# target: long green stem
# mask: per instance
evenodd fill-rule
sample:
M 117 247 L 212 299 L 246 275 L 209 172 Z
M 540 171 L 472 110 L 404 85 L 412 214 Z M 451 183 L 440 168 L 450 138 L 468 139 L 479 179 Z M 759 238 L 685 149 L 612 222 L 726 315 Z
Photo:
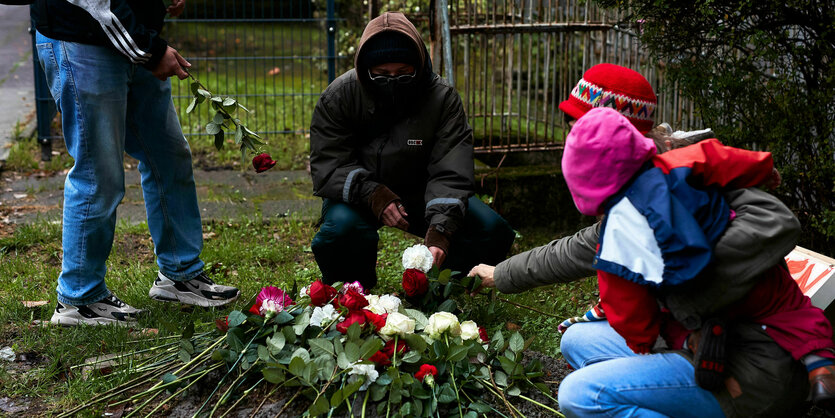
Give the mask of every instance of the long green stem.
M 241 373 L 236 378 L 229 386 L 226 391 L 222 394 L 209 414 L 209 417 L 212 417 L 223 401 L 230 393 L 233 389 L 237 387 L 236 383 L 245 376 L 246 373 Z
M 565 416 L 556 410 L 545 405 L 539 402 L 527 397 L 523 395 L 519 395 L 519 398 L 526 400 L 532 403 L 553 413 L 556 415 L 564 418 Z
M 365 418 L 365 415 L 367 403 L 369 397 L 370 391 L 367 390 L 365 395 L 364 398 L 362 407 L 361 418 Z
M 256 382 L 256 383 L 246 390 L 244 392 L 221 416 L 221 418 L 226 416 L 244 399 L 248 396 L 251 391 L 255 389 L 255 387 L 261 383 L 265 380 L 263 377 Z
M 154 416 L 154 413 L 171 400 L 198 382 L 202 377 L 216 369 L 221 365 L 217 364 L 216 367 L 207 369 L 199 376 L 182 388 L 181 388 L 167 398 L 161 402 L 145 416 L 146 418 Z M 154 397 L 148 398 L 148 400 L 126 417 L 128 418 L 146 406 Z
M 247 350 L 255 339 L 261 332 L 264 328 L 267 322 L 266 318 L 261 324 L 258 329 L 249 341 L 244 347 L 239 354 L 238 357 L 229 370 L 221 379 L 213 390 L 195 414 L 193 415 L 197 416 L 205 407 L 223 383 L 230 374 L 234 371 L 241 360 L 245 355 Z
M 459 394 L 457 386 L 455 380 L 455 366 L 453 362 L 447 361 L 451 368 L 450 380 L 453 386 L 455 393 L 457 401 L 457 406 L 459 414 L 459 417 L 463 417 L 463 412 L 461 408 L 461 403 Z M 447 353 L 449 352 L 449 348 L 448 335 L 444 332 L 444 338 L 446 343 L 447 349 Z
M 92 399 L 86 403 L 70 410 L 62 413 L 58 415 L 59 418 L 68 417 L 73 415 L 77 412 L 86 409 L 95 404 L 106 400 L 128 391 L 134 388 L 145 384 L 151 380 L 156 373 L 149 372 L 144 375 L 136 378 L 120 386 L 123 388 L 113 392 L 106 392 Z

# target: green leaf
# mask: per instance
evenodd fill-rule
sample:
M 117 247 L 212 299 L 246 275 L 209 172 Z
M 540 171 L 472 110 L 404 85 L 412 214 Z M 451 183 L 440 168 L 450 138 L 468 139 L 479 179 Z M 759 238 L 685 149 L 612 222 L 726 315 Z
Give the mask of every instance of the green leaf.
M 443 296 L 445 298 L 449 298 L 449 297 L 452 293 L 454 285 L 454 283 L 452 282 L 447 282 L 445 286 L 444 285 Z
M 212 122 L 218 125 L 222 125 L 224 121 L 224 115 L 221 113 L 223 112 L 216 112 L 213 118 Z
M 236 327 L 242 324 L 246 320 L 247 316 L 238 310 L 234 310 L 229 313 L 228 318 L 228 324 L 230 328 Z
M 186 113 L 191 113 L 195 108 L 197 104 L 197 99 L 196 97 L 192 99 L 186 110 Z
M 198 88 L 196 92 L 198 94 L 207 99 L 211 98 L 212 96 L 210 92 L 201 88 Z
M 321 396 L 309 407 L 308 412 L 310 416 L 314 416 L 322 415 L 326 413 L 330 410 L 330 406 L 327 400 L 324 396 Z
M 192 338 L 194 334 L 194 322 L 188 322 L 181 336 L 182 339 L 187 339 L 187 340 Z
M 214 136 L 214 144 L 217 150 L 221 150 L 223 148 L 224 142 L 224 138 L 225 134 L 223 130 L 218 131 Z
M 345 343 L 345 352 L 347 360 L 351 363 L 357 362 L 360 358 L 360 351 L 359 347 L 356 343 L 352 342 Z
M 251 113 L 251 111 L 247 108 L 241 104 L 239 103 L 237 103 L 238 108 L 239 107 L 248 113 Z
M 449 348 L 447 355 L 447 360 L 451 362 L 457 362 L 462 360 L 466 358 L 469 347 L 462 345 L 454 345 Z
M 405 309 L 405 314 L 410 318 L 415 320 L 415 333 L 424 329 L 428 321 L 427 317 L 421 311 L 414 309 Z
M 381 373 L 375 383 L 384 386 L 391 384 L 393 380 L 391 375 L 387 373 Z
M 302 335 L 305 329 L 309 326 L 310 320 L 310 312 L 305 312 L 295 318 L 295 324 L 293 328 L 296 335 Z
M 452 388 L 448 383 L 445 383 L 440 390 L 437 398 L 439 403 L 451 403 L 457 401 L 454 390 Z
M 517 363 L 503 356 L 499 356 L 498 359 L 503 369 L 508 375 L 513 376 L 522 372 L 523 371 L 523 367 Z
M 225 97 L 227 98 L 224 98 L 222 103 L 224 107 L 228 106 L 232 106 L 236 104 L 236 100 L 234 98 L 230 97 Z
M 501 371 L 495 371 L 494 373 L 494 377 L 496 384 L 502 387 L 507 387 L 508 383 L 508 379 L 507 375 L 503 372 Z
M 248 128 L 245 126 L 243 126 L 243 128 L 247 134 L 248 134 L 257 138 L 261 138 L 260 136 L 253 131 Z
M 305 363 L 309 363 L 311 358 L 309 352 L 304 348 L 300 347 L 294 351 L 292 355 L 293 359 L 297 358 L 301 358 Z M 292 364 L 292 359 L 291 362 Z
M 335 392 L 331 398 L 331 405 L 337 405 L 341 404 L 344 400 L 348 398 L 359 390 L 363 383 L 363 380 L 358 380 L 343 387 L 342 390 Z
M 412 403 L 409 402 L 405 402 L 401 405 L 400 410 L 400 414 L 405 417 L 406 416 L 410 416 L 410 415 L 412 411 Z
M 218 104 L 219 105 L 221 105 L 223 100 L 221 97 L 213 96 L 212 98 L 211 96 L 211 101 Z
M 244 344 L 241 340 L 241 336 L 243 335 L 243 331 L 239 328 L 230 328 L 227 332 L 226 340 L 227 338 L 227 343 L 232 350 L 240 352 L 243 348 Z
M 492 407 L 487 404 L 480 401 L 475 401 L 468 406 L 468 410 L 469 409 L 481 414 L 486 414 L 490 413 L 493 409 Z
M 327 355 L 332 357 L 336 355 L 335 354 L 333 343 L 329 340 L 324 338 L 308 339 L 308 343 L 311 348 L 311 352 L 315 355 L 319 356 L 323 355 Z
M 275 323 L 279 325 L 284 325 L 282 324 L 288 323 L 294 319 L 293 315 L 285 311 L 280 311 L 274 318 Z
M 274 355 L 279 353 L 285 345 L 286 341 L 285 337 L 283 333 L 276 333 L 272 336 L 267 338 L 266 342 L 269 349 L 270 353 Z
M 515 397 L 520 395 L 522 391 L 521 390 L 519 387 L 514 385 L 506 391 L 506 394 L 510 396 L 514 396 Z
M 438 283 L 445 285 L 450 281 L 451 274 L 451 270 L 450 269 L 446 269 L 442 271 L 441 271 L 438 276 Z
M 182 363 L 188 363 L 191 359 L 191 355 L 186 351 L 182 349 L 180 349 L 178 353 L 178 357 Z
M 211 122 L 206 125 L 206 131 L 209 135 L 213 135 L 217 134 L 220 130 L 220 125 L 213 123 L 215 122 Z
M 417 362 L 421 360 L 421 357 L 420 352 L 416 351 L 409 351 L 403 355 L 402 360 L 403 362 L 412 364 Z
M 304 360 L 300 357 L 296 357 L 294 356 L 291 361 L 289 365 L 289 370 L 293 375 L 302 377 L 305 370 L 306 365 Z
M 478 414 L 474 411 L 469 411 L 463 415 L 462 418 L 478 418 Z
M 495 351 L 499 351 L 503 349 L 505 342 L 503 335 L 501 331 L 497 331 L 493 336 L 490 341 L 490 345 L 489 346 L 491 350 Z
M 352 362 L 348 360 L 347 354 L 343 351 L 344 352 L 340 352 L 337 356 L 337 366 L 344 370 L 350 368 Z
M 190 83 L 190 90 L 193 95 L 199 95 L 198 90 L 199 92 L 200 87 L 200 83 L 199 83 L 195 81 Z
M 319 371 L 318 379 L 320 380 L 327 381 L 336 367 L 336 362 L 333 357 L 323 356 L 318 357 L 314 357 L 313 361 L 316 365 Z
M 225 359 L 228 354 L 229 350 L 223 349 L 220 349 L 216 350 L 212 353 L 211 358 L 214 361 L 221 361 Z
M 277 367 L 266 367 L 262 369 L 262 373 L 264 377 L 268 382 L 276 384 L 281 383 L 285 381 L 285 370 Z
M 457 305 L 455 301 L 451 299 L 448 299 L 441 303 L 436 310 L 436 312 L 448 312 L 452 313 L 453 312 L 457 309 Z
M 421 353 L 425 351 L 427 345 L 423 337 L 417 334 L 407 334 L 404 338 L 411 350 L 417 352 Z
M 378 402 L 383 399 L 388 392 L 388 387 L 374 384 L 372 384 L 369 389 L 371 392 L 371 401 Z
M 516 332 L 509 338 L 509 349 L 515 353 L 521 353 L 524 349 L 524 345 L 525 343 L 523 338 L 520 333 Z
M 374 337 L 369 337 L 363 344 L 360 348 L 360 358 L 367 359 L 382 348 L 384 344 L 380 338 Z
M 236 144 L 240 144 L 243 138 L 243 131 L 240 124 L 238 124 L 237 126 L 236 124 L 235 138 L 235 142 Z
M 354 323 L 349 326 L 347 333 L 348 341 L 354 341 L 360 339 L 361 327 L 359 323 Z
M 188 354 L 190 355 L 194 353 L 194 348 L 192 344 L 189 340 L 183 340 L 185 339 L 179 341 L 179 343 L 181 350 L 183 350 Z
M 170 373 L 165 373 L 161 379 L 163 384 L 168 384 L 173 382 L 180 378 L 177 377 L 177 376 L 169 372 Z
M 266 363 L 272 361 L 270 354 L 269 348 L 263 345 L 259 345 L 258 344 L 257 349 L 258 358 L 262 361 Z

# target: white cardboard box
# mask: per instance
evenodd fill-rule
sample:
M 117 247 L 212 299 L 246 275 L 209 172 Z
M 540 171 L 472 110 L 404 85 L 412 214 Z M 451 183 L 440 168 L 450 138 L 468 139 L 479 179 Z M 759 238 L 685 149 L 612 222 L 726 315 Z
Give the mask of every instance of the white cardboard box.
M 805 295 L 811 297 L 812 304 L 824 310 L 832 304 L 835 299 L 835 259 L 823 255 L 798 246 L 785 257 L 791 275 Z

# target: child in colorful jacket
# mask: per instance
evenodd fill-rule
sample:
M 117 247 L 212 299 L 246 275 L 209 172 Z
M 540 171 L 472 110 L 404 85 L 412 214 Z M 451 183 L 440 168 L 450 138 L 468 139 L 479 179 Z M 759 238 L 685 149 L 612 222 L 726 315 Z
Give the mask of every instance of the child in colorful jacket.
M 710 279 L 699 274 L 711 263 L 713 247 L 734 215 L 717 188 L 738 188 L 764 184 L 773 180 L 774 171 L 770 154 L 725 147 L 714 138 L 658 155 L 653 141 L 643 135 L 624 117 L 612 109 L 595 108 L 579 119 L 568 136 L 562 162 L 564 176 L 577 208 L 586 215 L 605 215 L 594 264 L 598 272 L 601 304 L 586 315 L 587 319 L 607 319 L 635 353 L 649 353 L 659 335 L 663 335 L 674 347 L 687 335 L 658 305 L 656 293 L 668 288 Z M 802 360 L 812 375 L 834 365 L 832 330 L 822 311 L 801 293 L 783 265 L 776 265 L 751 292 L 706 327 L 697 343 L 696 378 L 701 386 L 711 390 L 722 384 L 724 367 L 724 320 L 747 319 L 763 325 L 767 333 L 796 359 Z M 815 403 L 830 403 L 832 399 L 812 393 Z

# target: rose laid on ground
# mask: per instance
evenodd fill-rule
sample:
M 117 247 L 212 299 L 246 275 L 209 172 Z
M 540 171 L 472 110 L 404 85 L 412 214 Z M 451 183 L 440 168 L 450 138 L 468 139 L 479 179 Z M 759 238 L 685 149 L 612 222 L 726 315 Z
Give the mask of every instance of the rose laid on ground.
M 386 320 L 385 326 L 380 329 L 379 332 L 386 340 L 390 339 L 394 336 L 397 335 L 401 337 L 405 337 L 405 335 L 414 333 L 415 325 L 415 321 L 407 316 L 398 312 L 394 312 L 389 314 Z
M 263 287 L 256 299 L 255 304 L 251 307 L 249 311 L 254 314 L 262 316 L 268 315 L 273 316 L 277 313 L 283 311 L 286 306 L 294 304 L 293 300 L 281 289 L 273 286 Z
M 270 154 L 266 153 L 262 153 L 254 157 L 252 161 L 253 166 L 258 174 L 268 170 L 276 165 L 276 161 L 272 160 Z
M 362 310 L 366 318 L 367 322 L 371 323 L 375 328 L 377 330 L 384 328 L 387 322 L 388 314 L 379 315 L 372 312 L 368 310 Z
M 391 358 L 387 355 L 381 351 L 378 351 L 372 355 L 368 360 L 378 365 L 385 367 L 391 365 Z
M 461 327 L 456 316 L 454 314 L 447 312 L 436 312 L 430 316 L 424 331 L 428 336 L 434 340 L 440 340 L 443 334 L 446 332 L 453 337 L 461 335 Z
M 337 293 L 337 290 L 331 286 L 324 284 L 320 279 L 312 283 L 308 289 L 308 293 L 311 299 L 311 305 L 319 307 L 323 306 L 333 300 Z
M 350 311 L 344 320 L 338 323 L 336 327 L 339 332 L 343 334 L 346 334 L 349 327 L 355 323 L 357 323 L 361 326 L 366 323 L 366 316 L 362 310 L 356 310 L 354 311 Z
M 336 310 L 332 304 L 327 304 L 321 307 L 315 307 L 312 313 L 311 312 L 310 325 L 322 327 L 340 318 L 340 312 Z
M 347 308 L 352 311 L 361 309 L 368 306 L 368 302 L 365 296 L 361 293 L 354 289 L 348 289 L 339 299 L 339 304 Z
M 395 340 L 392 339 L 386 342 L 383 347 L 380 351 L 387 355 L 389 357 L 393 357 L 395 350 Z M 408 352 L 410 349 L 406 342 L 402 340 L 398 340 L 396 345 L 397 347 L 397 351 L 398 355 Z
M 418 381 L 425 382 L 429 385 L 434 387 L 434 376 L 436 376 L 438 372 L 437 368 L 435 366 L 427 364 L 420 365 L 419 371 L 415 373 L 415 376 Z
M 485 328 L 483 327 L 479 327 L 478 330 L 480 338 L 481 339 L 483 343 L 489 343 L 490 340 L 487 332 Z
M 424 272 L 417 269 L 406 269 L 403 274 L 402 286 L 407 296 L 412 297 L 419 297 L 424 295 L 428 290 L 428 280 Z

